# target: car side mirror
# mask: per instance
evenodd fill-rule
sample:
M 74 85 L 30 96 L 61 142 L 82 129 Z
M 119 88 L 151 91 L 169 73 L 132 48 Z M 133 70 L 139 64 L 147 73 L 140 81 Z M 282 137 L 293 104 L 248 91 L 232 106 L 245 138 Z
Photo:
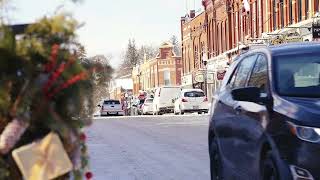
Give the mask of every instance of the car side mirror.
M 98 103 L 97 107 L 101 107 L 100 103 L 99 105 Z
M 256 102 L 262 102 L 262 99 L 260 95 L 260 89 L 257 87 L 244 87 L 246 88 L 241 88 L 235 89 L 231 91 L 231 94 L 234 100 L 239 101 Z

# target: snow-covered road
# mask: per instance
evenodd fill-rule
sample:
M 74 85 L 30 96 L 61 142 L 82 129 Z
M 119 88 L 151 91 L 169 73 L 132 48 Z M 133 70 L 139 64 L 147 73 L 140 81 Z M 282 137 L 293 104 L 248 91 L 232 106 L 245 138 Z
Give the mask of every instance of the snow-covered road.
M 99 180 L 195 180 L 205 180 L 209 179 L 209 160 L 207 142 L 208 116 L 202 115 L 170 116 L 115 117 L 107 118 L 97 118 L 94 123 L 88 130 L 88 142 L 89 148 L 91 169 L 94 174 L 94 179 Z

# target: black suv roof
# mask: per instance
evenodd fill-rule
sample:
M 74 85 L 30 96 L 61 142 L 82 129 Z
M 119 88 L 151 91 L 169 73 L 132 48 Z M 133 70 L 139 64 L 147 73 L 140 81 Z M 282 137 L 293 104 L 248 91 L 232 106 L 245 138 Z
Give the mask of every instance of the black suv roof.
M 291 43 L 278 45 L 274 46 L 270 46 L 269 48 L 271 51 L 273 55 L 289 54 L 294 53 L 304 53 L 315 52 L 319 52 L 320 48 L 320 43 L 316 42 L 305 42 L 301 43 Z
M 320 43 L 318 42 L 303 42 L 301 43 L 291 43 L 278 45 L 264 46 L 259 46 L 258 48 L 254 48 L 250 49 L 246 52 L 240 55 L 239 57 L 241 57 L 241 56 L 251 52 L 252 51 L 266 50 L 270 51 L 271 54 L 276 56 L 279 55 L 302 53 L 320 52 Z

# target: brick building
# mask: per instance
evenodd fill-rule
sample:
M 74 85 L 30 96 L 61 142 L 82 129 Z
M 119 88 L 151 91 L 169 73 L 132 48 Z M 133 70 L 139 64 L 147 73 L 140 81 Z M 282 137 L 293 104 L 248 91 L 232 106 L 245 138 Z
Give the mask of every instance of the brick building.
M 204 73 L 203 59 L 207 57 L 208 61 L 207 69 L 208 73 L 207 79 L 209 79 L 208 86 L 208 96 L 211 96 L 210 92 L 218 88 L 221 82 L 217 79 L 217 75 L 223 73 L 227 67 L 229 62 L 236 56 L 243 47 L 257 43 L 271 43 L 275 44 L 296 41 L 312 41 L 312 23 L 317 20 L 316 15 L 319 10 L 319 4 L 320 0 L 248 0 L 248 8 L 244 8 L 244 4 L 247 0 L 201 0 L 205 10 L 197 16 L 193 16 L 193 12 L 181 18 L 182 55 L 183 69 L 183 86 L 199 87 L 205 89 L 203 80 L 205 76 Z M 203 76 L 199 79 L 199 74 Z
M 155 89 L 153 88 L 164 86 L 181 86 L 182 66 L 181 57 L 176 55 L 173 50 L 173 46 L 170 42 L 165 42 L 160 46 L 159 51 L 156 57 L 152 59 L 144 59 L 144 63 L 134 68 L 132 73 L 132 77 L 134 85 L 133 93 L 136 95 L 139 93 L 139 90 L 146 91 L 151 91 Z

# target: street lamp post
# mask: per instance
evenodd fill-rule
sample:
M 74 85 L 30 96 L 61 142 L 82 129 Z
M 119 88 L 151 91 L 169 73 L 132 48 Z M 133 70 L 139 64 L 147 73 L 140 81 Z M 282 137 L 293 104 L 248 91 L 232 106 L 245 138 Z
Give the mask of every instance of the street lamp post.
M 138 92 L 139 92 L 141 88 L 140 83 L 141 83 L 140 80 L 141 74 L 140 67 L 138 67 L 138 76 L 137 74 L 138 78 Z
M 208 96 L 207 91 L 208 87 L 207 89 L 207 67 L 208 59 L 206 53 L 204 53 L 203 56 L 203 62 L 205 70 L 204 73 L 204 77 L 205 91 L 205 95 Z

